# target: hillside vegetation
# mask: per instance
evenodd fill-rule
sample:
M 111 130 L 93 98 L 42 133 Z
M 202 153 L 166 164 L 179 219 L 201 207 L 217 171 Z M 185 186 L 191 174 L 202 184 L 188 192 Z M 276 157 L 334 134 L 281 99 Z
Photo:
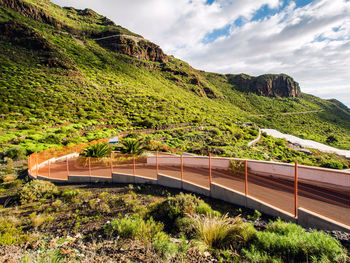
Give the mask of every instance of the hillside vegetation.
M 164 54 L 161 48 L 89 9 L 81 10 L 56 6 L 48 1 L 30 0 L 0 0 L 0 138 L 1 156 L 19 159 L 35 151 L 112 136 L 126 130 L 155 129 L 150 138 L 181 150 L 204 154 L 211 152 L 219 155 L 303 163 L 322 166 L 348 167 L 350 162 L 340 157 L 313 151 L 312 155 L 290 149 L 284 141 L 265 136 L 256 147 L 248 148 L 247 143 L 258 135 L 257 128 L 275 128 L 283 132 L 314 140 L 344 149 L 350 149 L 350 110 L 335 99 L 328 101 L 306 94 L 297 92 L 295 97 L 274 97 L 262 96 L 250 89 L 245 90 L 233 80 L 242 77 L 238 75 L 225 75 L 200 71 L 192 68 L 188 63 Z M 269 79 L 270 75 L 258 77 L 259 81 Z M 242 78 L 252 78 L 245 74 Z M 293 112 L 301 114 L 284 114 Z
M 87 185 L 58 187 L 49 182 L 34 180 L 24 185 L 12 196 L 8 194 L 6 207 L 0 207 L 0 262 L 189 262 L 262 262 L 335 262 L 344 263 L 349 262 L 348 251 L 338 240 L 323 232 L 314 230 L 308 231 L 293 223 L 287 223 L 280 220 L 271 220 L 268 224 L 267 219 L 257 211 L 252 211 L 232 206 L 225 203 L 208 199 L 204 200 L 197 196 L 148 185 L 136 186 L 120 186 L 88 188 Z

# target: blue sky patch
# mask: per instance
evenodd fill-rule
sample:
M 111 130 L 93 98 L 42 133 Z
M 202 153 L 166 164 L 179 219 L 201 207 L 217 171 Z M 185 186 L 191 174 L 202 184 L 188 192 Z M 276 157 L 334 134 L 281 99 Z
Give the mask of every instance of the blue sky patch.
M 230 32 L 231 25 L 228 25 L 222 28 L 213 30 L 212 32 L 208 34 L 203 38 L 202 43 L 206 44 L 214 42 L 218 37 L 222 36 L 229 35 L 229 30 Z

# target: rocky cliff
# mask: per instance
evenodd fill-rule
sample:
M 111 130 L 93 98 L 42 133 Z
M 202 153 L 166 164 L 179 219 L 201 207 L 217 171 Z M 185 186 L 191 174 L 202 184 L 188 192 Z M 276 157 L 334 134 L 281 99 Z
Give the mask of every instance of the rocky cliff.
M 15 11 L 21 15 L 52 26 L 57 29 L 65 31 L 69 33 L 73 36 L 81 39 L 88 38 L 93 38 L 101 46 L 118 53 L 124 54 L 128 56 L 144 60 L 163 63 L 168 61 L 168 57 L 164 54 L 161 48 L 155 44 L 146 40 L 141 36 L 135 34 L 120 26 L 118 26 L 112 21 L 104 16 L 102 16 L 90 9 L 81 10 L 68 7 L 64 8 L 66 15 L 76 21 L 88 22 L 88 24 L 102 26 L 102 30 L 95 27 L 81 29 L 70 23 L 65 23 L 56 19 L 45 9 L 46 5 L 52 4 L 47 0 L 43 0 L 39 6 L 35 5 L 19 0 L 0 0 L 0 5 Z
M 227 75 L 228 80 L 230 84 L 233 84 L 235 89 L 245 92 L 252 92 L 262 96 L 273 97 L 300 97 L 301 93 L 299 85 L 293 78 L 285 74 L 268 74 L 255 77 L 243 74 L 237 75 Z
M 103 47 L 115 52 L 124 54 L 133 57 L 140 59 L 156 62 L 166 63 L 168 61 L 168 57 L 164 54 L 161 48 L 155 44 L 142 38 L 141 36 L 127 35 L 117 31 L 110 31 L 97 34 L 93 35 L 93 37 L 98 44 Z

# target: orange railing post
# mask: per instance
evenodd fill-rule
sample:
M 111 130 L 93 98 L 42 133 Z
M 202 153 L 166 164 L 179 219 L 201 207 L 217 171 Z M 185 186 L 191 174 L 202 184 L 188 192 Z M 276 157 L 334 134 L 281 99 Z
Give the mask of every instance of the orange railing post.
M 136 175 L 136 168 L 135 157 L 135 153 L 133 156 L 133 175 Z
M 212 175 L 211 160 L 211 153 L 209 153 L 209 187 L 211 190 Z
M 36 177 L 38 177 L 39 166 L 38 165 L 38 155 L 37 151 L 35 155 L 36 157 Z
M 89 173 L 90 178 L 91 176 L 91 157 L 88 157 L 88 163 Z
M 297 219 L 298 213 L 298 164 L 299 163 L 295 162 L 295 170 L 294 187 L 294 215 Z
M 51 173 L 50 170 L 51 169 L 50 164 L 51 163 L 49 159 L 48 162 L 48 177 L 50 178 Z
M 159 172 L 159 168 L 158 157 L 158 151 L 156 151 L 156 172 L 158 177 Z
M 68 157 L 66 157 L 66 167 L 67 173 L 67 177 L 69 177 L 69 164 Z
M 27 158 L 27 164 L 28 168 L 27 171 L 28 169 L 28 174 L 30 174 L 30 167 L 31 163 L 30 165 L 31 156 L 30 154 Z
M 183 181 L 183 153 L 181 153 L 180 166 L 181 164 L 180 172 L 181 170 L 181 181 Z
M 248 193 L 248 163 L 246 159 L 245 161 L 245 194 L 247 197 Z
M 110 163 L 111 177 L 113 177 L 113 154 L 111 151 L 110 158 Z

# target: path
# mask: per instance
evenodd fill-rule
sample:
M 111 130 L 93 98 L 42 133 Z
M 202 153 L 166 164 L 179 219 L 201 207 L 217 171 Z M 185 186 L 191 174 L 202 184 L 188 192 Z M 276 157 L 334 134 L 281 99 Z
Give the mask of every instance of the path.
M 276 114 L 285 115 L 293 115 L 304 114 L 315 113 L 322 112 L 325 110 L 313 110 L 311 111 L 294 112 L 280 112 Z M 256 117 L 260 117 L 274 115 L 277 113 L 269 113 L 267 114 L 262 114 L 252 115 L 250 116 Z
M 285 139 L 289 142 L 295 144 L 299 144 L 301 147 L 306 148 L 316 149 L 322 152 L 329 153 L 334 153 L 343 156 L 347 158 L 350 158 L 350 150 L 343 150 L 332 147 L 312 140 L 307 140 L 288 134 L 284 134 L 277 130 L 273 129 L 260 129 L 268 135 L 272 136 L 276 138 L 281 138 Z
M 299 183 L 299 205 L 302 207 L 320 214 L 345 224 L 350 225 L 350 191 L 338 190 L 333 190 L 319 186 L 303 183 Z M 248 191 L 249 195 L 279 208 L 292 214 L 294 207 L 294 182 L 289 180 L 277 178 L 249 173 L 248 178 Z M 212 181 L 240 192 L 244 192 L 244 176 L 239 173 L 233 174 L 226 170 L 212 169 Z M 193 168 L 185 166 L 183 170 L 183 179 L 205 187 L 209 187 L 209 170 L 206 168 Z M 51 164 L 50 178 L 61 179 L 67 180 L 67 163 L 63 161 Z M 156 167 L 145 163 L 136 163 L 135 175 L 157 179 Z M 79 175 L 89 176 L 89 170 L 78 165 L 74 159 L 69 159 L 69 172 L 70 176 Z M 159 165 L 159 173 L 178 178 L 181 176 L 180 166 Z M 103 177 L 111 177 L 111 169 L 108 164 L 98 166 L 94 166 L 91 173 L 92 176 Z M 133 174 L 134 170 L 132 164 L 124 164 L 122 165 L 113 165 L 113 172 L 125 174 Z M 48 165 L 39 169 L 39 174 L 43 176 L 48 176 Z
M 114 34 L 116 35 L 105 36 L 107 37 L 97 38 L 93 40 L 97 41 L 111 38 L 118 37 L 124 37 L 129 38 L 133 40 L 137 43 L 142 40 L 147 41 L 147 40 L 141 37 L 131 36 L 133 35 L 118 34 Z

